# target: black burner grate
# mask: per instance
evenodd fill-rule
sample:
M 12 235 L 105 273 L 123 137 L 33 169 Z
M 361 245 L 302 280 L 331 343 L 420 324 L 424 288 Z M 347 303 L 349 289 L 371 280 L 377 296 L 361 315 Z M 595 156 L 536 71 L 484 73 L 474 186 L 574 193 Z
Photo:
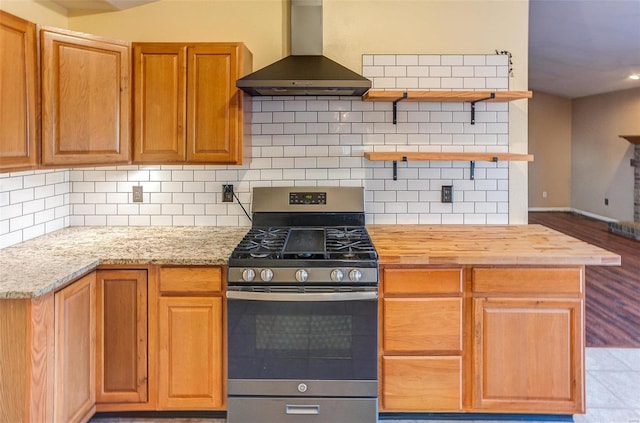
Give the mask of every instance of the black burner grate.
M 283 227 L 251 228 L 233 252 L 230 257 L 240 259 L 250 258 L 255 259 L 269 259 L 273 260 L 288 259 L 320 260 L 324 259 L 345 260 L 377 260 L 377 255 L 366 229 L 362 227 L 343 226 L 343 227 L 309 228 L 293 228 Z M 300 242 L 305 236 L 309 236 L 308 242 Z M 309 245 L 308 249 L 304 245 Z

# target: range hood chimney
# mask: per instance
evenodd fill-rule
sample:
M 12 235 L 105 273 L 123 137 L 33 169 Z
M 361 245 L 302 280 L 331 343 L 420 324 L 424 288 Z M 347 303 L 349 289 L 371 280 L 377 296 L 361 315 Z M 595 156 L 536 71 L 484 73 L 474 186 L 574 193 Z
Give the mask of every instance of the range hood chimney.
M 322 20 L 322 0 L 291 0 L 291 50 L 292 54 L 268 66 L 237 80 L 236 86 L 253 96 L 291 96 L 300 95 L 321 96 L 325 95 L 338 96 L 362 96 L 371 86 L 371 81 L 330 59 L 322 55 L 322 33 L 323 29 Z

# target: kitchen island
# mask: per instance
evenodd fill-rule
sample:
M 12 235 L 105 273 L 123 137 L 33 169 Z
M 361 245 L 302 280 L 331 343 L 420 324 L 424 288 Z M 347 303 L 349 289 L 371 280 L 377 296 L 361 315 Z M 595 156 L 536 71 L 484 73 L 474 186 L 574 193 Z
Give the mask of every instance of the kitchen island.
M 572 414 L 585 412 L 584 360 L 585 290 L 584 265 L 620 265 L 620 256 L 539 225 L 478 226 L 468 225 L 372 225 L 367 228 L 379 255 L 380 273 L 380 335 L 379 340 L 380 410 L 391 412 L 471 412 Z
M 73 227 L 0 251 L 0 420 L 51 421 L 54 415 L 81 421 L 98 409 L 103 411 L 138 410 L 225 409 L 224 350 L 224 268 L 228 255 L 249 228 L 163 228 Z M 380 258 L 380 411 L 398 412 L 506 412 L 570 414 L 584 412 L 584 265 L 620 265 L 620 256 L 538 225 L 374 225 L 367 227 Z M 202 346 L 216 352 L 215 363 L 210 363 L 214 392 L 196 392 L 188 398 L 171 397 L 172 389 L 210 385 L 178 380 L 178 373 L 201 378 L 203 373 L 171 360 L 171 351 L 193 337 L 198 325 L 208 329 Z M 92 357 L 79 347 L 75 353 L 85 355 L 86 370 L 111 368 L 86 379 L 86 397 L 54 398 L 54 386 L 59 386 L 65 371 L 64 329 L 76 331 L 82 341 L 99 340 Z M 132 360 L 138 373 L 120 396 L 105 388 L 111 381 L 105 374 L 126 374 L 131 365 L 108 359 L 114 355 Z M 126 345 L 124 334 L 132 334 L 129 351 L 106 354 L 104 339 L 115 339 Z M 55 414 L 70 404 L 82 404 L 80 413 Z M 71 310 L 70 318 L 53 328 L 62 314 L 56 310 Z M 185 318 L 197 320 L 195 326 L 174 318 L 184 312 Z M 129 317 L 129 321 L 110 326 L 110 318 Z M 97 320 L 97 324 L 74 327 L 73 322 Z M 132 287 L 128 292 L 116 290 L 122 286 Z M 114 294 L 112 304 L 104 292 Z M 193 359 L 201 359 L 201 353 L 193 352 Z M 88 290 L 67 291 L 82 286 Z

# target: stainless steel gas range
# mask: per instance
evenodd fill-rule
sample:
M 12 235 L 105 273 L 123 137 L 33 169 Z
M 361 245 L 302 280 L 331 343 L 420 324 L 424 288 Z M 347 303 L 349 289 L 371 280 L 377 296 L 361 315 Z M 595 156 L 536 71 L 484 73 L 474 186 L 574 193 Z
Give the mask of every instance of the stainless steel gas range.
M 304 188 L 255 188 L 253 192 L 252 227 L 229 257 L 227 296 L 228 326 L 228 423 L 369 423 L 377 421 L 377 330 L 378 266 L 377 255 L 364 225 L 364 189 L 348 187 Z

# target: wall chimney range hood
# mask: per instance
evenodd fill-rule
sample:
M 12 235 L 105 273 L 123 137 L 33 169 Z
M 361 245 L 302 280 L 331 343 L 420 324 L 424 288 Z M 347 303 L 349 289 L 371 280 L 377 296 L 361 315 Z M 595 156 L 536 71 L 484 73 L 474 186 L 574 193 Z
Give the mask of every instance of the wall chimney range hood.
M 322 55 L 322 0 L 291 0 L 291 55 L 246 76 L 237 80 L 236 86 L 252 96 L 293 96 L 298 95 L 321 96 L 361 96 L 371 88 L 371 81 L 330 59 Z

